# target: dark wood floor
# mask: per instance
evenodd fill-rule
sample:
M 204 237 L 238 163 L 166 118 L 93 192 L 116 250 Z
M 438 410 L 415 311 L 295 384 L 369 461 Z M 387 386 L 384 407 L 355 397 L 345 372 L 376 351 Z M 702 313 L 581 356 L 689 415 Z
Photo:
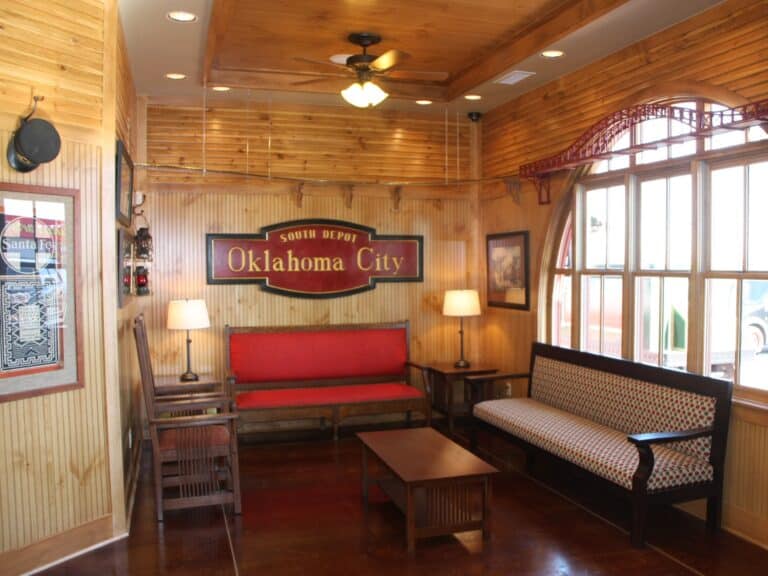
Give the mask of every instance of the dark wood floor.
M 712 537 L 705 534 L 703 523 L 677 510 L 666 508 L 651 511 L 650 546 L 642 550 L 631 549 L 626 531 L 628 516 L 626 505 L 594 490 L 592 484 L 551 462 L 538 462 L 532 479 L 517 470 L 521 457 L 514 447 L 488 441 L 484 444 L 506 470 L 494 478 L 492 536 L 484 543 L 478 531 L 418 541 L 414 558 L 406 555 L 403 516 L 382 495 L 374 495 L 367 521 L 363 516 L 360 499 L 360 443 L 352 435 L 335 442 L 317 438 L 302 441 L 242 444 L 240 456 L 244 514 L 233 518 L 230 511 L 217 507 L 166 513 L 164 524 L 155 523 L 149 460 L 145 458 L 129 538 L 69 561 L 45 573 L 61 575 L 154 574 L 363 575 L 591 575 L 768 575 L 768 552 L 725 533 Z

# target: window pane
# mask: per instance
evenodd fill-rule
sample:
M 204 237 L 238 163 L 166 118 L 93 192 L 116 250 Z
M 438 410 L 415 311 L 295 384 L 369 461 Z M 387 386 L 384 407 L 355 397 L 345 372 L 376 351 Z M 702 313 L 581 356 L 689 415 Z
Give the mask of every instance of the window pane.
M 625 229 L 625 204 L 626 198 L 625 187 L 623 185 L 610 187 L 607 192 L 608 204 L 607 249 L 608 267 L 614 269 L 621 269 L 624 267 Z
M 586 191 L 586 268 L 605 268 L 606 264 L 606 229 L 607 207 L 606 196 L 607 192 L 605 188 L 601 188 Z
M 628 168 L 630 163 L 629 154 L 621 154 L 606 160 L 601 160 L 593 163 L 589 173 L 596 174 Z M 628 149 L 630 145 L 630 131 L 625 131 L 610 148 L 611 151 Z
M 709 150 L 719 149 L 736 145 L 745 144 L 746 134 L 744 130 L 731 130 L 718 134 L 714 135 L 706 139 L 706 148 Z M 725 110 L 727 107 L 711 104 L 709 108 L 713 111 Z M 737 115 L 732 118 L 726 117 L 723 119 L 725 123 L 729 123 L 733 120 L 741 119 L 741 115 Z M 713 125 L 716 126 L 720 124 L 720 120 L 716 115 L 713 119 Z
M 553 288 L 552 309 L 552 343 L 556 345 L 567 347 L 571 347 L 571 326 L 572 322 L 571 305 L 572 300 L 571 281 L 571 277 L 564 275 L 555 275 Z
M 732 279 L 714 279 L 707 282 L 706 338 L 707 352 L 705 368 L 710 375 L 728 379 L 733 379 L 735 368 L 736 330 L 736 323 L 737 281 Z
M 663 302 L 664 308 L 663 331 L 663 350 L 664 354 L 663 365 L 670 368 L 685 369 L 687 362 L 688 297 L 688 278 L 664 278 L 664 285 Z
M 640 244 L 642 269 L 664 269 L 666 256 L 666 189 L 667 185 L 666 178 L 643 182 L 641 186 L 641 233 Z
M 646 121 L 638 125 L 638 139 L 639 143 L 648 143 L 653 142 L 667 138 L 668 134 L 668 121 L 665 117 Z M 638 164 L 644 164 L 667 159 L 667 148 L 664 144 L 655 149 L 643 151 L 637 155 L 637 160 Z
M 748 246 L 748 270 L 768 271 L 768 227 L 765 222 L 768 211 L 768 162 L 755 163 L 748 166 L 749 181 L 749 210 L 748 219 L 749 223 Z
M 604 282 L 603 309 L 604 307 L 603 324 L 603 340 L 602 353 L 608 355 L 620 357 L 622 350 L 622 281 L 621 277 L 605 277 Z
M 768 281 L 762 280 L 744 280 L 742 290 L 742 305 L 740 371 L 738 381 L 740 385 L 764 389 L 768 389 L 768 354 L 763 353 L 766 345 L 766 335 L 768 335 Z
M 636 288 L 636 360 L 647 363 L 658 365 L 659 361 L 659 337 L 660 303 L 661 299 L 660 290 L 660 279 L 656 277 L 643 277 L 637 279 Z
M 740 166 L 711 171 L 711 233 L 710 247 L 711 255 L 711 269 L 716 270 L 743 270 L 744 208 L 743 204 L 744 184 L 744 169 Z
M 572 251 L 573 239 L 572 218 L 572 214 L 569 214 L 564 228 L 559 247 L 556 267 L 562 269 L 570 269 L 572 265 Z
M 602 297 L 601 296 L 601 276 L 584 276 L 583 281 L 582 294 L 583 298 L 582 311 L 582 349 L 591 352 L 600 353 L 601 349 L 600 343 L 601 321 L 600 323 Z
M 677 144 L 670 145 L 670 158 L 676 158 L 696 153 L 696 142 L 694 138 Z M 675 136 L 692 133 L 693 128 L 687 124 L 679 121 L 670 120 L 671 135 Z M 678 108 L 684 108 L 695 111 L 697 107 L 696 102 L 688 102 L 684 103 L 675 103 L 674 106 Z
M 692 179 L 690 174 L 671 178 L 669 182 L 669 192 L 670 196 L 669 205 L 669 269 L 676 270 L 689 270 L 691 265 L 692 221 Z
M 768 139 L 768 129 L 765 129 L 760 126 L 752 126 L 747 131 L 747 137 L 749 142 L 759 141 Z

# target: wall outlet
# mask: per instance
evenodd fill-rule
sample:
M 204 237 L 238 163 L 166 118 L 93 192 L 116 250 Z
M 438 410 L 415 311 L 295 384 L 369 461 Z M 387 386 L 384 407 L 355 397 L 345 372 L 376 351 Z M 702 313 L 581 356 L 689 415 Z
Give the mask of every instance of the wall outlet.
M 507 381 L 506 383 L 505 381 L 505 396 L 509 398 L 510 397 L 512 396 L 512 383 L 511 381 Z

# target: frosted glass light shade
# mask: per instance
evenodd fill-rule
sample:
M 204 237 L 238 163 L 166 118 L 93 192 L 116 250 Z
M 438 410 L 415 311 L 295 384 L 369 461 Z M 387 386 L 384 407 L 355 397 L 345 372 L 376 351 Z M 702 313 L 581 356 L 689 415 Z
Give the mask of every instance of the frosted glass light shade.
M 369 80 L 364 83 L 356 82 L 352 84 L 346 89 L 341 91 L 341 95 L 346 101 L 354 106 L 361 108 L 376 106 L 385 100 L 389 95 L 377 85 Z
M 171 300 L 168 307 L 167 328 L 171 330 L 187 330 L 207 328 L 210 327 L 210 323 L 206 305 L 204 300 Z
M 443 315 L 461 317 L 477 316 L 481 315 L 479 296 L 477 290 L 447 290 L 444 296 Z

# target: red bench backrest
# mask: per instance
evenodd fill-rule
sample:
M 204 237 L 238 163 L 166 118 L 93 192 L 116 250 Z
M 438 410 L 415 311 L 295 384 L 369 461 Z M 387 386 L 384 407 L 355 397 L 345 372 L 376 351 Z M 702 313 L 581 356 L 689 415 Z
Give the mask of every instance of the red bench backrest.
M 408 357 L 408 329 L 406 324 L 296 328 L 266 329 L 228 328 L 228 360 L 230 373 L 236 377 L 236 383 L 258 383 L 384 376 L 403 378 Z

